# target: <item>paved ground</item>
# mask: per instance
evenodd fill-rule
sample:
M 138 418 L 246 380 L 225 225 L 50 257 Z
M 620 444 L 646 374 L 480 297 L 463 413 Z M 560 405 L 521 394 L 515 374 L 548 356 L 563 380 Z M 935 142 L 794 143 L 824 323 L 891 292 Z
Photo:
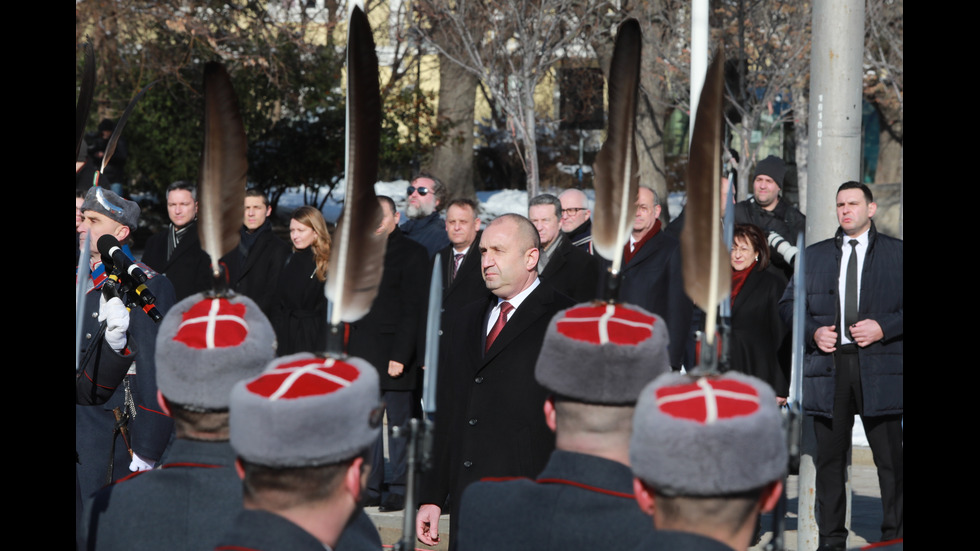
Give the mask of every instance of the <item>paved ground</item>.
M 848 547 L 856 547 L 880 540 L 880 525 L 882 518 L 881 504 L 876 471 L 869 447 L 854 447 L 851 471 L 852 498 L 851 533 L 848 542 Z M 788 483 L 788 497 L 786 525 L 785 549 L 795 551 L 801 548 L 798 542 L 798 476 L 790 476 Z M 403 513 L 381 513 L 375 508 L 368 508 L 367 512 L 381 532 L 382 540 L 386 547 L 395 543 L 401 535 Z M 448 515 L 444 515 L 440 523 L 440 530 L 443 535 L 443 541 L 440 546 L 431 548 L 415 541 L 416 548 L 423 550 L 448 550 Z M 751 549 L 761 551 L 771 538 L 772 515 L 764 515 L 762 523 L 765 532 L 760 544 Z M 810 550 L 816 549 L 816 541 L 811 544 L 801 546 Z

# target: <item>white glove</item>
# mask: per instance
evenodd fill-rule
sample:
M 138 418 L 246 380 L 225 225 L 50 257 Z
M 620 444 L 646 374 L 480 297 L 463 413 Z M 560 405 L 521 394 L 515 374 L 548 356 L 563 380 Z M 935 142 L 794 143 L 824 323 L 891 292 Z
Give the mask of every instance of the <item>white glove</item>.
M 132 458 L 129 468 L 131 472 L 136 472 L 140 471 L 149 470 L 153 468 L 155 462 L 151 461 L 147 461 L 140 457 L 134 452 Z
M 130 320 L 128 311 L 122 301 L 118 298 L 113 298 L 107 301 L 103 297 L 100 299 L 99 322 L 106 321 L 106 330 L 104 336 L 106 343 L 114 350 L 119 352 L 125 349 L 127 342 L 126 333 L 128 329 Z

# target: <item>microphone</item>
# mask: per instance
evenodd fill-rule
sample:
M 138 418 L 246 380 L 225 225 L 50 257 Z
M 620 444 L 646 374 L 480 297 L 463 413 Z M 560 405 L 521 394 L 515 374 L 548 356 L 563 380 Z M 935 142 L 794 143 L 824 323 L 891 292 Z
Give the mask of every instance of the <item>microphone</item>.
M 103 263 L 106 264 L 105 259 L 111 259 L 107 266 L 112 266 L 124 273 L 128 274 L 135 284 L 134 290 L 143 306 L 152 305 L 155 301 L 155 297 L 145 284 L 149 280 L 145 274 L 123 251 L 117 239 L 113 236 L 108 234 L 100 237 L 97 243 L 98 249 L 103 259 Z
M 124 253 L 117 239 L 111 235 L 107 234 L 100 237 L 97 243 L 98 249 L 103 258 L 110 258 L 111 262 L 108 263 L 103 260 L 104 264 L 114 265 L 119 267 L 123 271 L 129 274 L 137 283 L 141 284 L 146 283 L 148 279 L 144 272 Z

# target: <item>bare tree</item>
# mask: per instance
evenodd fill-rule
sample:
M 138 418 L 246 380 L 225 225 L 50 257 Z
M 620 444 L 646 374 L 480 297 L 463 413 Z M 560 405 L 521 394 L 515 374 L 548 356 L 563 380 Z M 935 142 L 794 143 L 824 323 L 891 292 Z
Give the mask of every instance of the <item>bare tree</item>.
M 873 104 L 879 113 L 882 125 L 879 160 L 879 172 L 875 178 L 877 182 L 903 182 L 903 4 L 902 0 L 867 0 L 866 6 L 864 95 Z
M 462 0 L 452 3 L 441 0 L 420 0 L 416 5 L 425 18 L 419 29 L 443 60 L 453 62 L 480 80 L 489 92 L 494 102 L 506 115 L 512 137 L 527 177 L 528 195 L 536 195 L 539 188 L 539 169 L 536 145 L 537 118 L 534 101 L 535 87 L 561 59 L 571 56 L 591 56 L 589 45 L 591 34 L 601 30 L 605 2 L 598 0 Z

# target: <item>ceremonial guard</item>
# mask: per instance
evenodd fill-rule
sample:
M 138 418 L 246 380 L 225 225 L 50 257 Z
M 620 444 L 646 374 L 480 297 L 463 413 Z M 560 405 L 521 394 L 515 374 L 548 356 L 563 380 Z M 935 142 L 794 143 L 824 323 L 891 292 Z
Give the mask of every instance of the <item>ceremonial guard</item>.
M 759 515 L 772 509 L 780 497 L 788 463 L 787 443 L 775 394 L 766 382 L 735 372 L 722 375 L 694 376 L 670 373 L 661 376 L 643 389 L 637 402 L 630 448 L 630 460 L 635 477 L 634 489 L 640 509 L 652 518 L 648 535 L 636 550 L 746 551 L 752 541 Z
M 127 375 L 103 405 L 94 407 L 80 405 L 76 406 L 76 448 L 79 463 L 78 476 L 82 496 L 86 497 L 110 481 L 126 476 L 133 470 L 148 468 L 161 457 L 172 433 L 172 421 L 156 404 L 155 352 L 157 324 L 140 308 L 132 308 L 127 313 L 118 299 L 107 301 L 105 307 L 100 307 L 101 291 L 109 276 L 98 252 L 98 243 L 101 237 L 108 235 L 123 243 L 138 225 L 140 210 L 138 205 L 103 187 L 91 187 L 82 205 L 83 221 L 77 228 L 80 236 L 91 230 L 91 283 L 86 295 L 81 355 L 83 359 L 92 347 L 96 347 L 89 356 L 89 362 L 81 367 L 91 378 L 96 365 L 128 369 Z M 168 280 L 144 265 L 137 264 L 149 278 L 146 287 L 156 297 L 155 308 L 164 315 L 174 303 L 174 289 Z M 102 320 L 107 322 L 103 339 L 96 340 Z M 129 321 L 123 329 L 121 318 L 127 317 Z M 80 404 L 93 401 L 89 398 L 76 401 Z
M 220 298 L 197 294 L 183 300 L 172 309 L 161 324 L 157 347 L 157 380 L 161 395 L 161 407 L 170 413 L 175 421 L 176 437 L 167 455 L 166 462 L 157 469 L 135 474 L 97 492 L 86 508 L 87 549 L 120 549 L 161 550 L 211 548 L 241 509 L 241 481 L 234 468 L 235 454 L 229 443 L 228 414 L 231 387 L 239 381 L 259 374 L 275 356 L 275 336 L 269 322 L 255 302 L 241 295 Z
M 381 543 L 377 532 L 340 534 L 368 528 L 355 517 L 363 514 L 358 505 L 367 476 L 366 453 L 380 432 L 381 412 L 378 394 L 379 383 L 375 368 L 360 358 L 334 359 L 300 353 L 275 360 L 264 373 L 250 380 L 238 383 L 232 391 L 230 417 L 231 443 L 238 455 L 237 466 L 244 474 L 244 507 L 215 550 L 261 549 L 307 550 L 342 549 L 380 549 Z

